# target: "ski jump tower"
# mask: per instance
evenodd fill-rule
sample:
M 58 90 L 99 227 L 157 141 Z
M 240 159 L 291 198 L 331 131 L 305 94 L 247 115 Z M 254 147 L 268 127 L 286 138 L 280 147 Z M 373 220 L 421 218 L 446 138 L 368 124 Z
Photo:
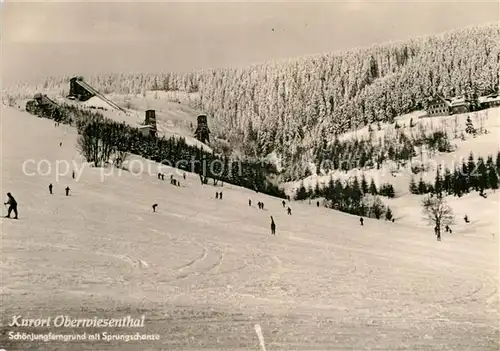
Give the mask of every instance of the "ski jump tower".
M 95 96 L 99 98 L 105 102 L 113 108 L 121 111 L 126 113 L 126 111 L 115 103 L 107 98 L 102 94 L 87 83 L 83 79 L 83 77 L 74 77 L 70 79 L 70 91 L 67 97 L 69 99 L 81 101 L 86 101 Z
M 156 119 L 155 110 L 150 109 L 145 111 L 145 119 L 144 124 L 149 130 L 149 135 L 156 137 L 157 135 L 157 126 Z
M 203 143 L 207 142 L 210 143 L 210 131 L 208 126 L 207 117 L 206 115 L 199 115 L 197 118 L 197 127 L 194 133 L 195 138 Z

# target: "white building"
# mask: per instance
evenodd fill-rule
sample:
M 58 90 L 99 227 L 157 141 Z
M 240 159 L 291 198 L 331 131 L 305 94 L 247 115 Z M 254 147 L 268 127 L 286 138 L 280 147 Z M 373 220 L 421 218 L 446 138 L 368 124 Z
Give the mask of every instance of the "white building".
M 142 134 L 143 136 L 147 136 L 152 135 L 155 133 L 153 126 L 149 125 L 140 125 L 137 127 Z

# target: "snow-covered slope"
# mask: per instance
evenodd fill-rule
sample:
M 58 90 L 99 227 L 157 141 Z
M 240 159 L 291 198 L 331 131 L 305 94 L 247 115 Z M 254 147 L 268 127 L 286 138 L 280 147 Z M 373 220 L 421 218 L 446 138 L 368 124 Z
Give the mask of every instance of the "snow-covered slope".
M 373 178 L 377 186 L 387 182 L 394 186 L 397 199 L 384 199 L 383 201 L 393 209 L 397 220 L 407 224 L 416 225 L 422 222 L 421 214 L 421 204 L 422 196 L 414 196 L 409 193 L 409 186 L 412 176 L 417 181 L 421 178 L 426 181 L 433 183 L 436 175 L 437 166 L 446 167 L 453 170 L 461 164 L 463 159 L 467 159 L 471 151 L 475 158 L 482 156 L 485 160 L 488 155 L 495 157 L 500 148 L 500 108 L 493 108 L 482 111 L 446 117 L 418 118 L 425 114 L 421 110 L 395 119 L 406 135 L 417 134 L 421 128 L 428 133 L 432 131 L 446 131 L 456 149 L 450 153 L 439 153 L 433 154 L 424 149 L 422 153 L 413 158 L 412 162 L 398 168 L 394 162 L 386 162 L 379 170 L 375 168 L 365 170 L 353 169 L 347 172 L 339 171 L 334 171 L 327 175 L 314 175 L 307 178 L 302 181 L 306 188 L 310 186 L 314 188 L 317 182 L 321 185 L 327 184 L 330 177 L 346 180 L 355 176 L 360 176 L 364 173 L 368 181 Z M 490 233 L 498 230 L 498 212 L 497 205 L 500 199 L 500 193 L 487 190 L 488 199 L 481 198 L 477 193 L 468 195 L 458 199 L 451 196 L 447 197 L 448 202 L 460 219 L 465 215 L 472 216 Z M 465 129 L 465 122 L 469 115 L 476 129 L 480 129 L 481 122 L 488 133 L 473 137 L 467 134 L 465 140 L 461 140 L 460 136 Z M 385 135 L 397 135 L 393 124 L 381 124 L 380 130 L 373 126 L 373 140 L 383 139 Z M 368 126 L 359 130 L 341 135 L 340 139 L 367 138 L 369 134 Z M 293 195 L 300 185 L 301 181 L 284 184 L 288 193 Z M 426 171 L 416 174 L 412 173 L 411 166 L 424 164 Z M 413 120 L 414 127 L 410 128 L 410 120 Z M 454 138 L 455 132 L 458 138 Z
M 10 108 L 2 109 L 2 134 L 1 193 L 12 192 L 19 204 L 19 221 L 1 219 L 1 258 L 3 331 L 42 332 L 48 329 L 6 327 L 6 321 L 16 314 L 34 317 L 66 315 L 76 318 L 146 316 L 145 328 L 120 330 L 120 334 L 143 333 L 160 335 L 159 341 L 67 342 L 12 342 L 2 332 L 0 345 L 8 350 L 44 349 L 49 350 L 150 350 L 169 349 L 256 350 L 260 347 L 254 326 L 261 325 L 267 350 L 360 350 L 364 349 L 433 350 L 498 350 L 498 240 L 473 221 L 468 229 L 477 235 L 470 236 L 465 232 L 445 237 L 437 243 L 432 232 L 412 225 L 369 220 L 360 228 L 357 217 L 330 210 L 291 202 L 292 216 L 287 216 L 280 200 L 226 184 L 222 187 L 201 186 L 196 176 L 188 173 L 186 181 L 179 174 L 180 188 L 156 178 L 157 168 L 153 163 L 135 163 L 134 173 L 123 171 L 102 178 L 101 169 L 87 168 L 80 174 L 80 159 L 74 148 L 76 131 L 65 126 L 55 128 L 53 123 Z M 52 333 L 119 332 L 108 328 L 81 329 L 53 328 Z M 71 169 L 58 178 L 54 172 L 57 164 L 63 170 L 63 160 L 77 169 L 77 179 L 71 179 Z M 277 236 L 270 236 L 269 218 L 272 214 L 277 224 Z M 137 173 L 141 165 L 152 165 L 151 173 Z M 256 201 L 264 201 L 266 210 L 257 210 Z M 223 191 L 223 200 L 214 199 L 215 191 Z M 69 197 L 63 196 L 66 185 L 72 189 Z M 47 185 L 54 184 L 54 195 L 49 195 Z M 160 204 L 157 213 L 150 210 L 153 203 Z M 174 170 L 163 168 L 166 175 Z
M 197 124 L 197 116 L 203 112 L 190 107 L 188 104 L 193 94 L 189 94 L 181 92 L 147 91 L 142 95 L 106 94 L 104 96 L 125 110 L 125 112 L 119 110 L 112 107 L 108 103 L 97 96 L 95 96 L 84 102 L 66 99 L 65 95 L 53 90 L 44 93 L 58 103 L 78 106 L 80 108 L 89 110 L 100 113 L 106 117 L 119 122 L 124 122 L 133 126 L 143 125 L 145 120 L 145 111 L 149 109 L 155 110 L 158 134 L 167 138 L 172 137 L 183 137 L 188 145 L 195 145 L 202 148 L 208 152 L 212 152 L 212 148 L 194 138 L 193 134 Z M 20 99 L 13 104 L 23 109 L 28 99 Z M 209 125 L 213 121 L 209 119 Z

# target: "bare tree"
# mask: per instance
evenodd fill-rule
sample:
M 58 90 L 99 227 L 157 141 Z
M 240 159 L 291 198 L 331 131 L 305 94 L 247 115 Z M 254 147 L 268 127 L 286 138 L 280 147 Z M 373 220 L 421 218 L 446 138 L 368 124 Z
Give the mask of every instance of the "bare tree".
M 94 163 L 96 166 L 98 158 L 99 140 L 94 136 L 89 133 L 83 133 L 78 136 L 76 146 L 77 151 L 84 157 L 87 162 Z
M 435 226 L 435 233 L 439 242 L 441 239 L 441 229 L 454 223 L 454 219 L 453 212 L 451 208 L 446 202 L 442 196 L 437 195 L 435 196 L 429 196 L 425 198 L 422 202 L 422 208 L 423 212 L 430 224 Z
M 485 133 L 484 126 L 485 122 L 487 118 L 487 117 L 483 110 L 481 113 L 480 111 L 478 115 L 479 123 L 479 134 L 481 134 Z
M 16 99 L 11 95 L 6 95 L 7 105 L 10 107 L 14 107 L 16 103 Z
M 97 121 L 93 121 L 87 125 L 77 138 L 76 148 L 85 159 L 88 162 L 94 163 L 94 167 L 99 167 L 104 166 L 108 163 L 116 148 L 112 144 L 110 131 Z

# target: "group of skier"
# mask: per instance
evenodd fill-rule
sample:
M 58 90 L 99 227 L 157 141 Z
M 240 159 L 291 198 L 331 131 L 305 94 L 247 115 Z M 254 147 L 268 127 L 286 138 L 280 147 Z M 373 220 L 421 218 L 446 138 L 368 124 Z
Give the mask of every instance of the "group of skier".
M 170 184 L 174 185 L 175 186 L 180 186 L 180 182 L 174 178 L 173 174 L 171 174 L 170 177 Z M 165 180 L 165 174 L 163 173 L 157 173 L 157 178 L 163 180 Z M 184 172 L 183 177 L 184 181 L 186 179 L 186 175 Z
M 8 212 L 5 218 L 10 218 L 11 213 L 14 213 L 14 218 L 12 219 L 18 219 L 18 215 L 17 202 L 13 196 L 10 192 L 7 193 L 8 201 L 4 203 L 4 205 L 8 205 Z M 48 187 L 49 191 L 49 192 L 52 196 L 53 193 L 53 186 L 51 182 Z M 65 189 L 65 192 L 66 196 L 69 196 L 70 189 L 68 185 Z
M 51 182 L 48 187 L 49 191 L 49 192 L 52 196 L 53 192 L 53 186 Z M 70 189 L 68 185 L 65 189 L 65 192 L 66 196 L 69 196 L 69 193 L 71 189 Z
M 271 225 L 270 223 L 271 230 L 271 234 L 274 235 L 276 234 L 276 223 L 274 222 L 274 218 L 271 216 L 270 215 L 271 221 Z M 260 209 L 264 209 L 264 203 L 260 201 L 258 203 L 258 208 Z M 287 207 L 287 211 L 286 209 L 288 215 L 291 215 L 291 208 L 289 207 Z M 284 199 L 282 202 L 283 209 L 284 208 L 286 207 L 286 203 Z M 252 202 L 250 198 L 248 201 L 248 205 L 251 206 L 252 204 Z M 288 197 L 287 197 L 288 199 L 290 198 Z

